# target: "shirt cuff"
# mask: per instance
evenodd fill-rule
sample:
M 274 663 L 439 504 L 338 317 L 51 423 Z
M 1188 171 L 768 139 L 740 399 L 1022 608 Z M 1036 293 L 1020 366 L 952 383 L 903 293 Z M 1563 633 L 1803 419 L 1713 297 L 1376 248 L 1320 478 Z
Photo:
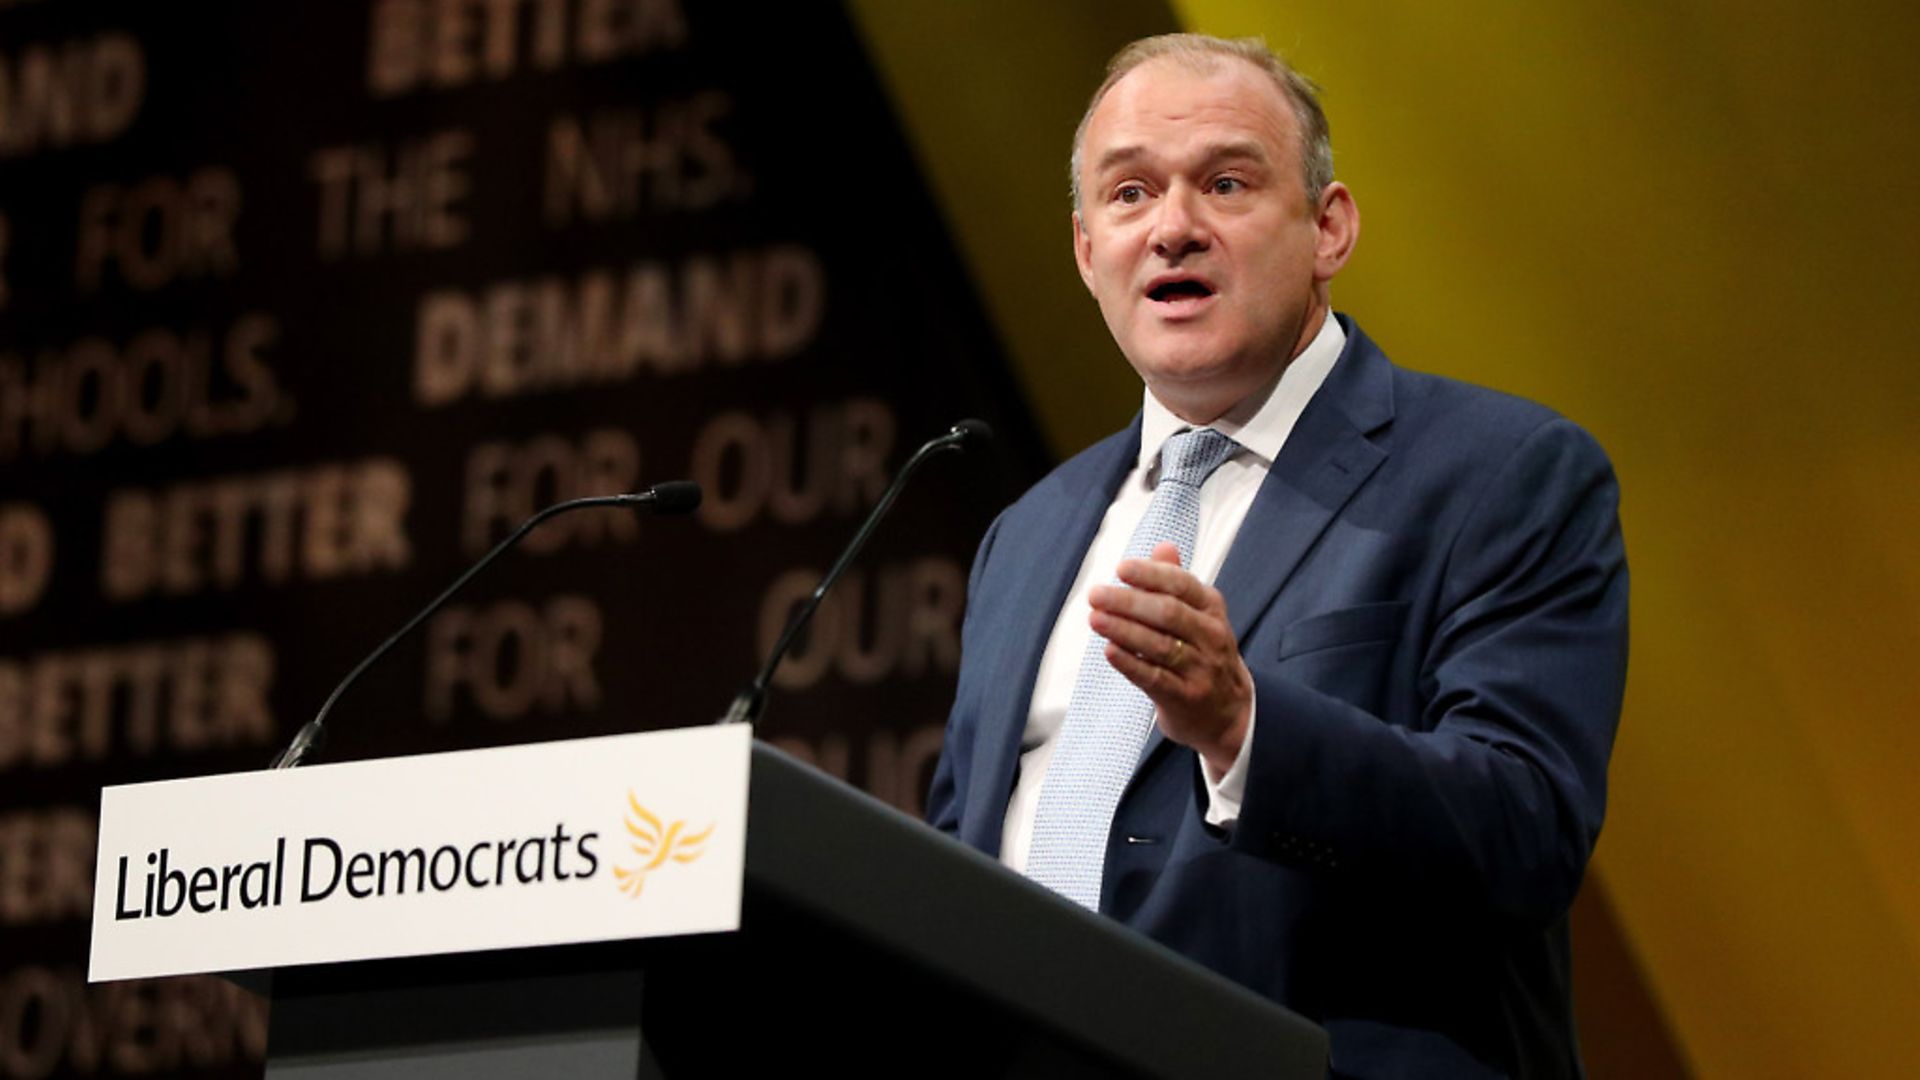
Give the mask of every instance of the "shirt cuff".
M 1244 797 L 1257 713 L 1257 700 L 1250 702 L 1248 722 L 1243 743 L 1233 763 L 1225 774 L 1216 782 L 1202 759 L 1199 766 L 1209 794 L 1209 803 L 1205 818 L 1207 824 L 1223 828 L 1231 825 L 1237 820 Z

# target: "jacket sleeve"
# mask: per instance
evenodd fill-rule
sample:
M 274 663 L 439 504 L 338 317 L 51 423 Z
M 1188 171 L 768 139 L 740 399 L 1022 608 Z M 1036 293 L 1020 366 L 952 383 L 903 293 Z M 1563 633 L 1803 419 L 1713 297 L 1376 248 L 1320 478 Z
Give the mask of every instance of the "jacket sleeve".
M 977 692 L 965 679 L 973 673 L 962 663 L 963 679 L 956 692 L 926 803 L 926 820 L 941 831 L 957 836 L 962 818 L 972 755 L 973 710 Z M 1005 516 L 1004 511 L 988 528 L 978 548 L 969 577 L 967 603 L 962 625 L 962 656 L 974 643 L 985 571 L 995 539 Z
M 1627 579 L 1614 474 L 1599 446 L 1573 423 L 1555 417 L 1530 432 L 1477 494 L 1454 535 L 1425 538 L 1446 547 L 1431 624 L 1410 631 L 1423 650 L 1417 658 L 1416 716 L 1395 724 L 1287 676 L 1285 666 L 1251 664 L 1260 711 L 1245 801 L 1229 841 L 1234 849 L 1287 863 L 1311 873 L 1389 880 L 1393 888 L 1530 922 L 1548 923 L 1564 913 L 1578 887 L 1604 815 L 1607 765 L 1622 703 L 1627 651 Z

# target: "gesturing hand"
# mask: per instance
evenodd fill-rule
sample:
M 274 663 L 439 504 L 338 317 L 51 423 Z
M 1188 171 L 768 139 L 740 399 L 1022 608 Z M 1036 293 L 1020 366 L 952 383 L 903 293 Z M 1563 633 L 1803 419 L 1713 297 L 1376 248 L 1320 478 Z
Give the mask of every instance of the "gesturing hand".
M 1117 573 L 1122 584 L 1097 586 L 1090 592 L 1092 630 L 1106 639 L 1106 661 L 1154 701 L 1162 730 L 1169 739 L 1198 751 L 1215 780 L 1226 772 L 1238 755 L 1247 732 L 1253 697 L 1252 677 L 1239 653 L 1223 596 L 1182 568 L 1176 545 L 1164 541 L 1155 547 L 1149 559 L 1123 559 Z

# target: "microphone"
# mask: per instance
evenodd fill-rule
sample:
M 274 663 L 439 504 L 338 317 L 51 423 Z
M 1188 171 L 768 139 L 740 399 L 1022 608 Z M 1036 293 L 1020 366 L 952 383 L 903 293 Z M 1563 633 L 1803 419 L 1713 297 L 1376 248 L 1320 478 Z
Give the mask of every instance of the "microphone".
M 983 444 L 992 438 L 992 428 L 982 420 L 970 418 L 955 423 L 947 433 L 931 440 L 920 446 L 902 467 L 839 557 L 804 604 L 789 621 L 764 664 L 753 680 L 737 694 L 718 724 L 756 723 L 764 711 L 770 680 L 798 633 L 811 619 L 828 591 L 850 565 L 899 495 L 910 477 L 924 461 L 935 454 L 950 450 L 961 450 Z
M 296 767 L 324 740 L 325 719 L 343 693 L 360 675 L 444 604 L 470 580 L 539 525 L 556 516 L 581 509 L 600 507 L 627 507 L 646 514 L 686 514 L 699 507 L 703 493 L 697 482 L 681 480 L 659 483 L 641 492 L 579 498 L 551 505 L 536 513 L 479 559 L 428 604 L 355 666 L 327 697 L 317 714 L 298 731 L 293 739 L 270 764 L 270 770 Z

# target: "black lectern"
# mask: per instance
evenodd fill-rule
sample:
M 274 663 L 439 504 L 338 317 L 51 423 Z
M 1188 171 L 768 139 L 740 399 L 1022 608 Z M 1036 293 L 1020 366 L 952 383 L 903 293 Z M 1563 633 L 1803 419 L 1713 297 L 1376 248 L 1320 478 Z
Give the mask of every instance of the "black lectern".
M 299 967 L 237 979 L 273 995 L 268 1077 L 313 1080 L 461 1077 L 679 1077 L 773 1075 L 793 1069 L 838 1076 L 1105 1077 L 1324 1077 L 1328 1042 L 1320 1028 L 1154 944 L 1008 873 L 995 862 L 762 743 L 752 746 L 745 892 L 741 932 Z

